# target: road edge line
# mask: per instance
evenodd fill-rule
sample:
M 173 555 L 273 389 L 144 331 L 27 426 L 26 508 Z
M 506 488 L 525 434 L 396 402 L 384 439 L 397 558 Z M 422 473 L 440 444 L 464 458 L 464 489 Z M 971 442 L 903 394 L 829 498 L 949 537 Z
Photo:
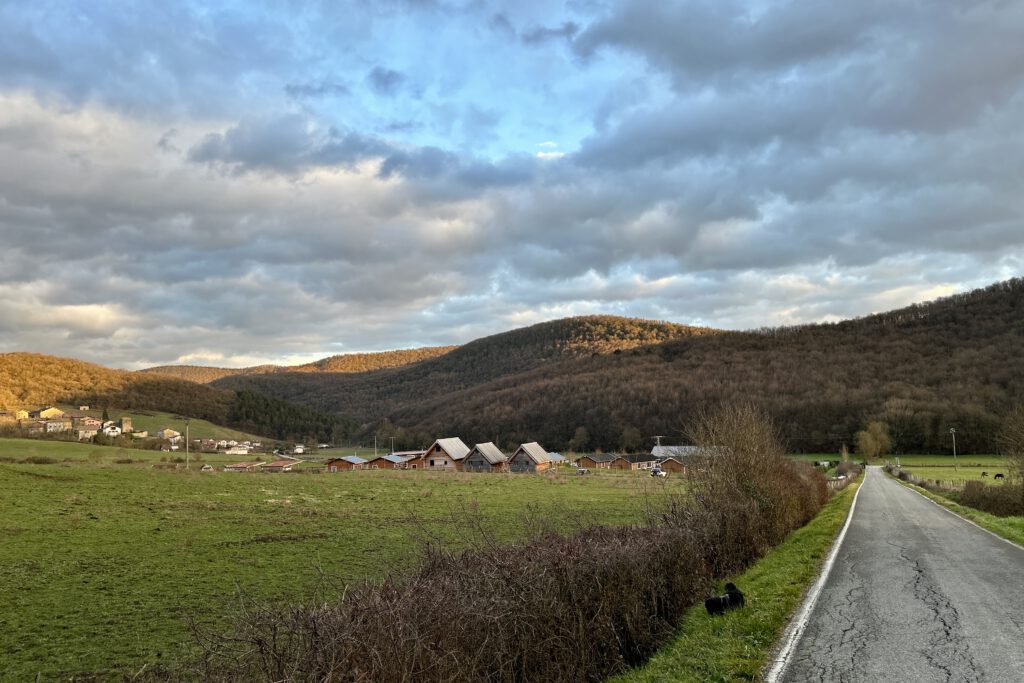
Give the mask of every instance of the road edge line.
M 790 662 L 790 658 L 805 630 L 811 613 L 830 573 L 852 521 L 858 498 L 866 483 L 867 469 L 864 470 L 864 478 L 859 484 L 844 525 L 836 539 L 814 585 L 808 593 L 798 613 L 789 623 L 783 636 L 783 645 L 777 652 L 772 665 L 763 679 L 766 683 L 775 683 L 780 680 Z
M 939 508 L 965 522 L 1020 550 L 1024 550 L 1024 546 L 1002 536 L 959 514 L 953 510 L 923 494 L 907 482 L 902 481 L 895 477 L 890 477 L 906 489 L 918 495 Z

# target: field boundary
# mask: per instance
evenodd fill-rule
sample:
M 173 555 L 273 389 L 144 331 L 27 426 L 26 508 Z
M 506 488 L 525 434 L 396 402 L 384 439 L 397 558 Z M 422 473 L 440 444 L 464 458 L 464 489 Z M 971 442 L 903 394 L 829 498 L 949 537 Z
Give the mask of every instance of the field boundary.
M 905 482 L 887 473 L 887 476 L 908 489 L 924 498 L 941 509 L 976 527 L 1000 540 L 1005 542 L 1019 549 L 1024 550 L 1024 546 L 1006 537 L 999 533 L 980 524 L 957 512 L 952 506 L 955 505 L 962 508 L 967 507 L 954 502 L 936 494 L 931 494 L 908 482 Z M 989 514 L 976 509 L 974 512 L 984 514 Z
M 844 524 L 834 542 L 827 558 L 820 569 L 818 577 L 805 598 L 798 613 L 787 626 L 782 639 L 782 644 L 773 659 L 764 679 L 768 683 L 774 683 L 779 680 L 789 664 L 790 658 L 805 630 L 810 616 L 831 571 L 852 521 L 858 498 L 866 480 L 867 471 L 865 468 L 864 479 L 859 483 Z

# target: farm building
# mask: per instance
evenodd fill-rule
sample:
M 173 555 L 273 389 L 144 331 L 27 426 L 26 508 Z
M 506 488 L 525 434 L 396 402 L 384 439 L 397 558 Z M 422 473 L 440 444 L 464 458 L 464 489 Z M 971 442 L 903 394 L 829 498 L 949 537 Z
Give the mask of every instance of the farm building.
M 368 461 L 358 456 L 353 455 L 328 459 L 325 463 L 325 471 L 329 472 L 348 471 L 362 469 L 366 468 Z
M 668 458 L 675 458 L 680 460 L 689 456 L 697 455 L 700 449 L 696 446 L 667 446 L 657 445 L 652 448 L 651 455 L 660 460 Z
M 565 456 L 559 453 L 554 452 L 550 452 L 548 455 L 553 465 L 557 466 L 565 463 L 569 460 Z
M 272 472 L 287 472 L 292 471 L 292 469 L 303 461 L 299 460 L 281 460 L 268 463 L 263 466 L 263 471 Z
M 408 463 L 423 456 L 424 451 L 412 451 L 403 453 L 392 453 L 370 460 L 367 464 L 367 469 L 407 469 Z
M 611 463 L 617 456 L 610 454 L 594 454 L 580 457 L 576 462 L 579 467 L 592 469 L 601 468 L 609 468 Z
M 638 455 L 621 455 L 613 459 L 610 464 L 610 469 L 629 470 L 644 470 L 649 469 L 655 465 L 658 461 L 652 455 L 646 454 Z
M 539 472 L 544 471 L 550 468 L 552 464 L 547 452 L 536 442 L 529 442 L 531 443 L 522 444 L 509 459 L 509 471 L 514 473 L 535 472 Z
M 264 463 L 260 462 L 243 462 L 234 464 L 223 467 L 225 472 L 249 472 L 258 471 L 263 467 Z
M 410 462 L 410 467 L 419 464 L 421 468 L 431 470 L 456 470 L 458 465 L 470 452 L 470 448 L 458 437 L 438 439 L 430 446 L 420 460 L 422 464 Z
M 491 442 L 476 444 L 461 462 L 460 470 L 467 472 L 499 472 L 506 471 L 508 458 L 500 449 Z

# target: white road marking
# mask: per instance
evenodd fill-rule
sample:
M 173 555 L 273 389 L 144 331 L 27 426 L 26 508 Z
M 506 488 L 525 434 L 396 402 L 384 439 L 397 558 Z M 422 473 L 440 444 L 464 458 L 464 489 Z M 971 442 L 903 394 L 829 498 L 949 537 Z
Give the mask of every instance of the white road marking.
M 835 562 L 837 556 L 853 517 L 858 497 L 866 484 L 867 470 L 865 469 L 862 481 L 855 495 L 845 523 L 822 569 L 818 579 L 806 597 L 802 607 L 795 618 L 789 624 L 783 638 L 783 643 L 764 679 L 768 683 L 775 683 L 780 680 L 788 664 L 789 660 L 805 630 L 811 613 Z

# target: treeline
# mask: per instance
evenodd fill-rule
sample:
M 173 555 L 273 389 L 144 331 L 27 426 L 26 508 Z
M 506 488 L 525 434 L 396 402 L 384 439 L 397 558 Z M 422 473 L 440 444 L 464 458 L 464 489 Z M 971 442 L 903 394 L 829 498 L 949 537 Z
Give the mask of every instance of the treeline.
M 276 398 L 216 388 L 179 379 L 110 369 L 76 360 L 29 353 L 0 354 L 0 409 L 8 411 L 61 403 L 117 408 L 128 411 L 159 410 L 197 418 L 262 436 L 285 440 L 303 441 L 313 439 L 329 443 L 342 442 L 355 432 L 355 423 L 335 415 L 326 414 L 306 406 L 288 403 Z
M 389 416 L 396 423 L 414 431 L 456 433 L 471 441 L 499 439 L 506 444 L 536 438 L 552 448 L 566 448 L 582 426 L 586 442 L 573 444 L 583 449 L 635 449 L 638 437 L 646 449 L 651 434 L 677 435 L 701 406 L 752 399 L 772 415 L 793 451 L 834 453 L 871 419 L 888 423 L 895 453 L 951 451 L 950 427 L 956 427 L 960 452 L 996 452 L 995 437 L 1005 412 L 1024 401 L 1024 280 L 1016 279 L 970 293 L 847 322 L 687 338 L 618 354 L 573 360 L 423 401 L 409 401 Z
M 306 364 L 291 366 L 264 365 L 241 368 L 227 368 L 183 365 L 161 366 L 146 369 L 139 372 L 178 378 L 201 383 L 210 383 L 222 378 L 243 375 L 262 375 L 280 373 L 360 373 L 389 368 L 404 366 L 437 357 L 448 353 L 458 347 L 452 346 L 443 346 L 369 353 L 359 353 L 336 355 Z
M 448 395 L 454 391 L 472 388 L 499 378 L 516 375 L 566 360 L 611 355 L 669 340 L 723 334 L 714 330 L 662 322 L 607 316 L 586 316 L 548 322 L 479 339 L 437 357 L 403 367 L 350 375 L 324 373 L 314 374 L 297 372 L 226 377 L 215 382 L 215 386 L 234 389 L 247 389 L 350 416 L 362 422 L 374 422 L 410 403 Z

